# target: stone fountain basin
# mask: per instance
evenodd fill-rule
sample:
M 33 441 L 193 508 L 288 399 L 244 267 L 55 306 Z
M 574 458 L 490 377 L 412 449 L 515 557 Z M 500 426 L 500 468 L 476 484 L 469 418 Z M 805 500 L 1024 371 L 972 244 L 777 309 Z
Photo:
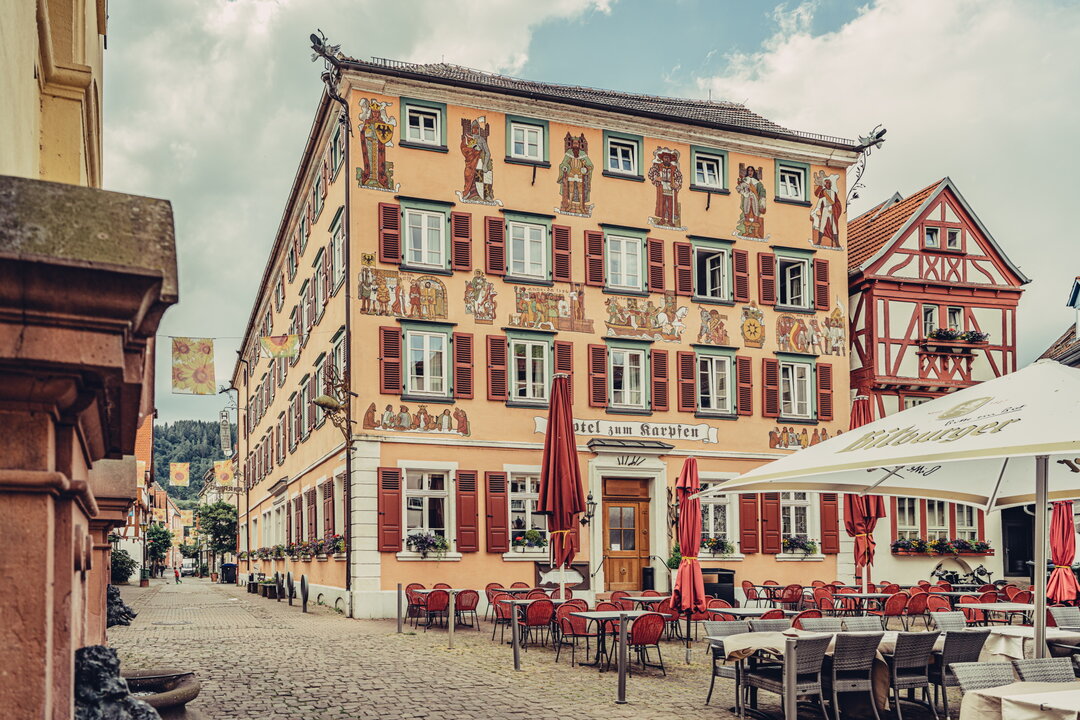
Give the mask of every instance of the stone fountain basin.
M 131 671 L 123 674 L 132 695 L 154 707 L 163 718 L 174 718 L 193 717 L 184 713 L 184 706 L 197 697 L 201 689 L 201 683 L 193 672 L 157 669 L 155 670 Z

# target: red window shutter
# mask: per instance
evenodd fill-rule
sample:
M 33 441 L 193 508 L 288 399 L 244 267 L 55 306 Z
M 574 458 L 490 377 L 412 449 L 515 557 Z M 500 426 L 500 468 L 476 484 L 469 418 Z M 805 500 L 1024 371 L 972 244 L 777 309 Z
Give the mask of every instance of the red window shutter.
M 326 198 L 330 175 L 329 173 L 327 160 L 324 158 L 321 169 L 322 181 L 323 179 L 320 190 L 320 198 Z
M 478 473 L 474 470 L 458 470 L 456 474 L 456 506 L 457 536 L 456 549 L 460 552 L 475 552 L 479 550 L 478 504 L 478 493 L 477 489 Z
M 890 507 L 889 508 L 888 516 L 890 520 L 891 534 L 890 539 L 894 541 L 898 539 L 897 518 L 897 499 L 895 496 L 889 498 Z
M 564 373 L 568 375 L 568 384 L 571 396 L 573 396 L 573 343 L 568 341 L 560 341 L 556 340 L 554 343 L 554 360 L 555 372 L 560 373 Z
M 400 205 L 388 203 L 379 203 L 378 212 L 379 262 L 399 265 L 402 259 L 401 246 L 401 226 Z
M 830 310 L 830 304 L 829 275 L 828 261 L 823 259 L 813 259 L 814 288 L 814 296 L 815 308 L 818 310 Z
M 292 503 L 287 501 L 285 504 L 285 508 L 286 544 L 290 546 L 293 542 L 294 533 L 293 530 L 293 507 Z
M 606 407 L 607 403 L 607 347 L 603 345 L 597 345 L 589 344 L 588 348 L 589 368 L 589 407 Z
M 506 401 L 508 392 L 507 363 L 507 340 L 505 336 L 487 335 L 487 344 L 488 386 L 488 400 Z
M 487 553 L 504 553 L 509 551 L 509 513 L 507 491 L 507 472 L 485 472 L 485 479 L 487 488 L 486 499 L 486 511 Z
M 333 535 L 335 531 L 334 504 L 333 481 L 324 482 L 322 489 L 323 499 L 323 511 L 324 517 L 323 528 L 324 536 L 329 535 Z
M 450 216 L 452 242 L 451 263 L 451 270 L 457 270 L 468 271 L 472 269 L 472 246 L 471 213 L 452 212 Z
M 833 369 L 830 363 L 818 363 L 816 368 L 817 394 L 817 420 L 822 421 L 833 421 Z
M 977 539 L 981 541 L 985 541 L 985 515 L 983 510 L 977 510 Z
M 763 409 L 762 413 L 764 417 L 779 417 L 780 409 L 779 364 L 777 360 L 770 358 L 762 358 L 763 378 L 762 392 L 763 396 Z
M 777 292 L 775 255 L 769 253 L 758 253 L 758 260 L 759 284 L 759 303 L 763 305 L 775 305 L 777 301 L 776 292 Z
M 664 257 L 663 243 L 660 238 L 646 238 L 647 261 L 648 267 L 648 289 L 652 292 L 663 292 L 665 288 Z
M 332 245 L 328 244 L 323 255 L 322 272 L 323 276 L 322 291 L 322 296 L 321 301 L 325 304 L 329 299 L 331 294 L 332 274 L 331 266 L 333 250 Z
M 749 252 L 742 250 L 736 249 L 732 251 L 734 287 L 733 294 L 733 298 L 735 302 L 750 302 Z
M 676 356 L 678 380 L 677 395 L 677 407 L 680 412 L 696 412 L 697 408 L 696 385 L 696 358 L 694 352 L 684 351 L 679 351 Z
M 453 333 L 452 339 L 453 345 L 453 394 L 455 398 L 464 399 L 473 399 L 473 335 L 469 333 Z
M 314 428 L 316 424 L 316 407 L 314 403 L 315 398 L 319 396 L 319 391 L 316 374 L 313 374 L 308 381 L 308 397 L 307 420 L 307 426 L 309 430 Z
M 485 217 L 485 269 L 488 275 L 503 276 L 506 272 L 505 227 L 502 217 Z
M 782 552 L 781 521 L 781 505 L 779 492 L 761 493 L 761 530 L 762 552 L 768 554 L 777 554 Z
M 652 404 L 652 411 L 665 411 L 669 410 L 668 395 L 669 380 L 668 367 L 668 354 L 666 350 L 652 349 L 650 353 Z
M 397 468 L 379 467 L 378 472 L 379 485 L 378 492 L 378 513 L 379 517 L 378 536 L 378 548 L 380 552 L 401 552 L 403 537 L 401 499 L 401 487 L 402 483 L 401 470 Z
M 303 535 L 303 505 L 301 496 L 297 496 L 293 501 L 294 508 L 295 528 L 295 532 L 294 534 L 296 542 L 302 542 L 304 538 Z
M 396 326 L 381 326 L 379 330 L 380 393 L 385 394 L 400 395 L 403 390 L 402 359 L 402 339 L 400 329 Z
M 692 244 L 687 242 L 673 242 L 674 260 L 675 288 L 676 295 L 693 296 L 694 285 L 693 258 Z
M 316 494 L 316 490 L 312 489 L 306 492 L 307 508 L 307 523 L 308 539 L 313 540 L 317 539 L 317 531 Z
M 585 279 L 586 285 L 595 286 L 603 286 L 605 281 L 604 252 L 604 236 L 602 232 L 596 231 L 584 231 L 585 243 L 585 254 L 586 268 Z
M 838 495 L 834 493 L 821 493 L 820 499 L 821 552 L 827 554 L 835 554 L 840 552 L 839 511 Z
M 740 549 L 742 553 L 757 553 L 759 549 L 759 538 L 758 525 L 759 519 L 757 494 L 739 494 L 738 499 L 740 520 L 739 537 Z
M 753 405 L 752 358 L 745 356 L 736 356 L 735 360 L 736 382 L 737 390 L 736 403 L 737 415 L 752 416 Z
M 552 230 L 553 262 L 553 268 L 552 279 L 557 282 L 571 282 L 571 228 L 567 226 L 553 225 Z

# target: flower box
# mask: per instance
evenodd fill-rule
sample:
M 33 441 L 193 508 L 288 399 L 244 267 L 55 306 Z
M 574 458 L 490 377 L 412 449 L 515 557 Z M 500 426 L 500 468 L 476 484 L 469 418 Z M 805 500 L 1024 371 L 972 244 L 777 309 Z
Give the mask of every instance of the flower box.
M 345 552 L 340 552 L 338 553 L 334 553 L 332 557 L 336 560 L 345 560 L 347 556 Z
M 328 561 L 328 556 L 324 554 L 320 554 L 316 555 L 316 560 L 320 562 L 324 562 Z
M 964 551 L 953 553 L 944 552 L 946 553 L 924 551 L 900 550 L 892 550 L 892 555 L 903 556 L 917 556 L 938 557 L 961 556 L 993 556 L 995 553 L 994 548 L 984 552 Z

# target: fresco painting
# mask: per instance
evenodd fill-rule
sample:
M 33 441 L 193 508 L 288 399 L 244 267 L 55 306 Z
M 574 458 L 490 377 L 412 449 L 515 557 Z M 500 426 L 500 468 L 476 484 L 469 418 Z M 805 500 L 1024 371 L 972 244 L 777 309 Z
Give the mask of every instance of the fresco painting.
M 739 219 L 734 234 L 738 238 L 743 239 L 761 241 L 769 240 L 769 236 L 765 232 L 765 217 L 767 206 L 767 190 L 761 179 L 762 175 L 762 168 L 740 163 L 739 168 L 739 178 L 736 185 L 736 192 L 739 196 L 740 212 Z
M 654 185 L 656 194 L 654 213 L 648 220 L 649 224 L 655 227 L 670 229 L 685 230 L 681 225 L 681 206 L 679 200 L 679 193 L 683 184 L 683 176 L 679 166 L 680 152 L 666 147 L 657 147 L 653 153 L 653 161 L 647 176 L 649 181 Z
M 740 329 L 744 345 L 750 348 L 763 348 L 765 339 L 765 321 L 764 312 L 752 301 L 750 304 L 742 307 L 740 321 Z
M 593 333 L 593 320 L 586 317 L 584 286 L 580 283 L 570 283 L 568 290 L 521 286 L 514 286 L 514 311 L 509 318 L 509 327 L 559 331 Z
M 839 174 L 826 174 L 824 170 L 819 170 L 813 177 L 815 203 L 811 211 L 812 229 L 812 236 L 810 243 L 816 247 L 837 250 L 842 250 L 839 238 L 840 219 L 843 213 L 842 200 L 839 191 Z
M 590 218 L 594 205 L 590 204 L 592 179 L 594 168 L 592 161 L 588 156 L 588 141 L 583 133 L 575 137 L 568 132 L 564 139 L 564 156 L 559 165 L 559 173 L 557 181 L 560 187 L 561 202 L 556 211 L 561 214 Z
M 729 345 L 729 334 L 725 326 L 729 316 L 720 314 L 715 308 L 708 308 L 702 305 L 699 309 L 701 320 L 701 326 L 697 338 L 697 343 L 725 346 Z
M 375 402 L 371 402 L 365 412 L 361 423 L 364 430 L 418 432 L 467 436 L 472 434 L 467 414 L 462 408 L 446 408 L 429 411 L 426 404 L 420 404 L 414 412 L 408 405 L 400 404 L 395 408 L 393 404 L 387 404 L 383 411 L 379 411 Z
M 387 191 L 396 191 L 400 185 L 394 183 L 393 173 L 394 163 L 386 161 L 386 147 L 393 147 L 392 139 L 397 123 L 397 119 L 388 115 L 387 111 L 393 102 L 365 98 L 360 101 L 359 131 L 361 142 L 362 166 L 357 169 L 357 179 L 360 187 Z
M 473 278 L 465 285 L 464 300 L 466 313 L 473 315 L 475 320 L 479 324 L 493 324 L 496 310 L 496 302 L 495 298 L 498 293 L 494 290 L 494 284 L 487 279 L 482 271 L 477 269 L 474 273 Z
M 649 299 L 609 297 L 605 302 L 608 317 L 606 323 L 608 336 L 617 337 L 630 337 L 679 343 L 686 328 L 686 319 L 689 312 L 689 307 L 679 307 L 676 293 L 670 292 L 664 295 L 663 304 L 658 304 Z
M 362 267 L 359 279 L 359 310 L 362 314 L 413 319 L 447 319 L 447 295 L 445 285 L 436 277 L 428 275 L 416 275 L 397 271 Z
M 455 191 L 460 201 L 468 203 L 491 205 L 503 205 L 494 196 L 494 163 L 489 143 L 490 127 L 484 115 L 474 119 L 461 118 L 462 127 L 460 146 L 464 161 L 463 190 Z
M 769 449 L 799 450 L 825 441 L 843 433 L 838 429 L 833 431 L 832 435 L 829 434 L 828 428 L 824 427 L 810 429 L 803 427 L 778 426 L 768 432 Z

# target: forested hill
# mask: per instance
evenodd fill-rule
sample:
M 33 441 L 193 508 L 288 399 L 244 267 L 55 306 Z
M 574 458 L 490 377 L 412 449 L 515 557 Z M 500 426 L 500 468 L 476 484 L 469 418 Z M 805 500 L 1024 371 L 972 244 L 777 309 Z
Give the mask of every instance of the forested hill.
M 215 460 L 226 459 L 220 446 L 219 427 L 215 421 L 180 420 L 172 423 L 155 423 L 153 443 L 154 447 L 154 476 L 173 498 L 195 500 L 202 486 L 205 474 L 211 469 Z M 190 462 L 190 487 L 172 487 L 169 482 L 170 464 L 177 462 Z M 236 428 L 234 424 L 231 429 L 231 442 L 235 446 Z

